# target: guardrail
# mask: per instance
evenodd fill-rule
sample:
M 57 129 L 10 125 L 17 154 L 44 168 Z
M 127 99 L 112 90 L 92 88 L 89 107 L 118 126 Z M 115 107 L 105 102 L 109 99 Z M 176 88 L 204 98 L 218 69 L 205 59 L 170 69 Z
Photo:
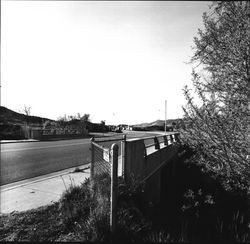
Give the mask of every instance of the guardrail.
M 125 141 L 125 148 L 124 152 L 125 156 L 123 162 L 123 169 L 124 167 L 123 173 L 125 178 L 129 178 L 131 174 L 132 174 L 142 180 L 144 179 L 154 171 L 160 167 L 176 153 L 175 148 L 171 146 L 179 141 L 180 132 L 174 132 L 168 134 L 156 136 L 151 136 L 142 138 L 134 139 L 129 139 Z
M 181 141 L 179 139 L 180 134 L 179 132 L 175 132 L 167 135 L 153 136 L 140 139 L 143 140 L 145 143 L 145 140 L 153 139 L 154 141 L 155 142 L 145 145 L 145 147 L 146 149 L 151 147 L 154 146 L 156 150 L 160 149 L 160 145 L 163 144 L 161 145 L 167 146 L 173 143 L 173 142 L 177 142 Z M 162 140 L 159 140 L 160 139 Z
M 125 142 L 125 153 L 124 174 L 125 181 L 132 176 L 136 177 L 136 179 L 145 184 L 145 198 L 155 204 L 159 203 L 161 192 L 161 173 L 166 164 L 173 162 L 176 158 L 179 148 L 180 136 L 180 132 L 173 132 L 165 135 L 153 136 L 137 139 L 130 139 Z

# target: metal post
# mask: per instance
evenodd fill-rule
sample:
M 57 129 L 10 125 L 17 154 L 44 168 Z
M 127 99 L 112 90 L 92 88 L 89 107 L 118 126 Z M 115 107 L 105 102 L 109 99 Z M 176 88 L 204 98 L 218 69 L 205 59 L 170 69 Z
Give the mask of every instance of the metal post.
M 166 128 L 167 124 L 166 126 L 167 116 L 167 100 L 165 100 L 165 136 L 166 134 Z
M 171 145 L 173 142 L 173 135 L 171 133 L 170 138 Z
M 122 167 L 121 165 L 122 169 L 122 175 L 124 179 L 125 162 L 126 158 L 126 151 L 125 153 L 126 147 L 126 135 L 123 135 L 123 140 L 121 142 L 121 151 L 122 163 Z
M 91 183 L 93 181 L 94 171 L 94 146 L 92 142 L 96 141 L 95 140 L 93 136 L 91 139 L 91 158 L 90 173 L 90 179 Z
M 167 146 L 168 146 L 168 139 L 166 135 L 163 136 L 164 140 L 164 145 Z
M 180 143 L 180 138 L 179 137 L 180 135 L 181 134 L 177 133 L 175 135 L 175 141 L 179 143 Z
M 160 148 L 159 142 L 156 136 L 154 137 L 155 149 L 159 150 L 157 149 L 161 149 Z
M 115 233 L 114 232 L 116 228 L 116 219 L 117 201 L 117 180 L 118 162 L 118 151 L 119 147 L 117 144 L 113 144 L 111 147 L 111 186 L 110 213 L 110 227 L 111 233 Z

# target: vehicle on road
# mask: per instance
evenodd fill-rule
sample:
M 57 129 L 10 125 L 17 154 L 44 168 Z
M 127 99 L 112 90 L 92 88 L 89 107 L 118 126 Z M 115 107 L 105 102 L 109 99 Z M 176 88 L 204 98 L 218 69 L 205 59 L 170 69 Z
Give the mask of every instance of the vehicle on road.
M 123 132 L 121 128 L 122 127 L 117 127 L 115 130 L 116 133 L 122 133 Z

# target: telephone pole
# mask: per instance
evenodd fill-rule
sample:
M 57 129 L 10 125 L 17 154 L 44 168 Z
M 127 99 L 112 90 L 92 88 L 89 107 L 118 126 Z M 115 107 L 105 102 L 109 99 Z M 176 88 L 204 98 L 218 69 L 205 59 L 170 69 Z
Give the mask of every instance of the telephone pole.
M 166 134 L 166 128 L 167 124 L 166 126 L 167 116 L 167 100 L 165 100 L 165 136 Z

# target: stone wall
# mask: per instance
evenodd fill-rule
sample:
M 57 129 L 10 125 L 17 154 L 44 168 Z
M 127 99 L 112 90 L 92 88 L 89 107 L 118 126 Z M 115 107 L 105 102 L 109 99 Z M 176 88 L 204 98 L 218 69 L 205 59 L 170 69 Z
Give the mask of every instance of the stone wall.
M 30 137 L 31 139 L 44 140 L 54 139 L 78 138 L 87 137 L 88 135 L 88 131 L 87 129 L 81 130 L 62 130 L 58 129 L 52 130 L 43 130 L 39 129 L 41 130 L 31 130 Z

